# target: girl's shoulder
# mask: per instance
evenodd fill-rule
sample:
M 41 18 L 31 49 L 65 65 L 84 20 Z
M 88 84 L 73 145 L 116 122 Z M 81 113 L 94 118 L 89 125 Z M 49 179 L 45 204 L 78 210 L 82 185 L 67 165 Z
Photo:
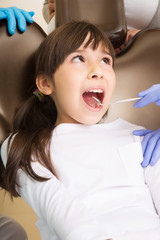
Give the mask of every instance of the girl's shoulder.
M 107 128 L 107 127 L 115 129 L 127 130 L 131 130 L 144 129 L 144 127 L 142 126 L 137 125 L 120 118 L 119 118 L 114 121 L 106 123 L 102 123 L 102 125 L 101 123 L 102 127 Z
M 67 138 L 70 136 L 77 135 L 78 137 L 78 133 L 81 136 L 88 134 L 96 134 L 100 135 L 104 132 L 108 134 L 111 133 L 115 133 L 116 135 L 132 134 L 133 130 L 142 129 L 143 127 L 131 123 L 125 120 L 119 118 L 114 121 L 105 123 L 100 123 L 91 125 L 77 124 L 73 124 L 69 123 L 65 124 L 61 124 L 59 125 L 53 130 L 52 139 L 59 138 L 64 138 L 64 136 L 67 136 Z

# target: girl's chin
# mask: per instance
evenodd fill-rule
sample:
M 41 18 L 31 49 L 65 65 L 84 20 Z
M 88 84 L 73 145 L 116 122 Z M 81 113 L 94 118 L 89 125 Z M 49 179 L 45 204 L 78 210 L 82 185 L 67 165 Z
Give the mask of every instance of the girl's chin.
M 102 117 L 98 117 L 100 118 L 93 118 L 91 119 L 87 118 L 89 119 L 84 119 L 80 121 L 81 124 L 90 125 L 96 124 L 100 122 L 102 119 Z

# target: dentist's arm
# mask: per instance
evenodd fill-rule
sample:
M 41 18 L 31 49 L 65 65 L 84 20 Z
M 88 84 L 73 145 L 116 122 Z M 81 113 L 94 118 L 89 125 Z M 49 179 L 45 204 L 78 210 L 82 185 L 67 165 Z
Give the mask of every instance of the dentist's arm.
M 55 0 L 44 0 L 42 12 L 43 14 L 43 16 L 47 24 L 49 23 L 55 14 Z
M 51 20 L 55 14 L 55 0 L 49 0 L 48 3 L 49 16 L 49 20 Z
M 15 33 L 16 25 L 17 23 L 18 28 L 21 32 L 25 32 L 26 28 L 26 22 L 31 23 L 33 22 L 33 18 L 34 12 L 28 12 L 22 9 L 20 9 L 16 7 L 9 7 L 7 8 L 0 8 L 0 20 L 5 19 L 7 20 L 8 26 L 8 30 L 10 35 L 13 35 Z

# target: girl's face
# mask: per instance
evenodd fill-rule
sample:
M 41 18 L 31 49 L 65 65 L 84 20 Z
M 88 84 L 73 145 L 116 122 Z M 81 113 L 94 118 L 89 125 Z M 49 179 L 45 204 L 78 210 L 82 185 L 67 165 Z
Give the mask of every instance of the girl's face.
M 106 103 L 111 101 L 112 96 L 114 89 L 116 80 L 115 79 L 115 75 L 112 66 L 112 58 L 108 51 L 101 43 L 94 51 L 90 45 L 86 48 L 84 48 L 87 38 L 84 43 L 74 52 L 67 56 L 67 57 L 57 70 L 54 75 L 53 99 L 54 99 L 57 109 L 57 118 L 56 125 L 63 123 L 71 123 L 94 124 L 99 122 L 108 109 L 108 105 L 100 106 L 97 103 L 92 97 L 98 98 L 102 103 Z

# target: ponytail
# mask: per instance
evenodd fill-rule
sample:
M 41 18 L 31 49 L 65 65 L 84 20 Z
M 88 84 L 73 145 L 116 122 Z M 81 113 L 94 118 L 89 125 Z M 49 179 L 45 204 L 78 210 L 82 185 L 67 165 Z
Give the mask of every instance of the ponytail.
M 37 97 L 33 95 L 27 100 L 22 104 L 16 112 L 13 123 L 13 131 L 25 131 L 32 132 L 41 130 L 50 127 L 48 126 L 53 126 L 56 121 L 57 117 L 57 112 L 55 104 L 53 100 L 50 96 L 44 96 L 43 100 L 40 101 Z
M 56 176 L 56 173 L 52 164 L 51 161 L 49 149 L 51 136 L 57 116 L 57 111 L 54 102 L 50 96 L 45 96 L 41 102 L 36 96 L 33 95 L 20 106 L 17 110 L 14 117 L 12 133 L 9 139 L 9 150 L 6 168 L 3 175 L 4 183 L 4 188 L 9 191 L 12 197 L 17 197 L 19 196 L 16 189 L 20 187 L 16 179 L 16 175 L 19 168 L 22 169 L 34 179 L 38 181 L 45 181 L 49 179 L 37 175 L 33 170 L 31 164 L 33 160 L 32 157 L 33 154 L 38 161 Z M 13 138 L 12 144 L 10 144 Z

